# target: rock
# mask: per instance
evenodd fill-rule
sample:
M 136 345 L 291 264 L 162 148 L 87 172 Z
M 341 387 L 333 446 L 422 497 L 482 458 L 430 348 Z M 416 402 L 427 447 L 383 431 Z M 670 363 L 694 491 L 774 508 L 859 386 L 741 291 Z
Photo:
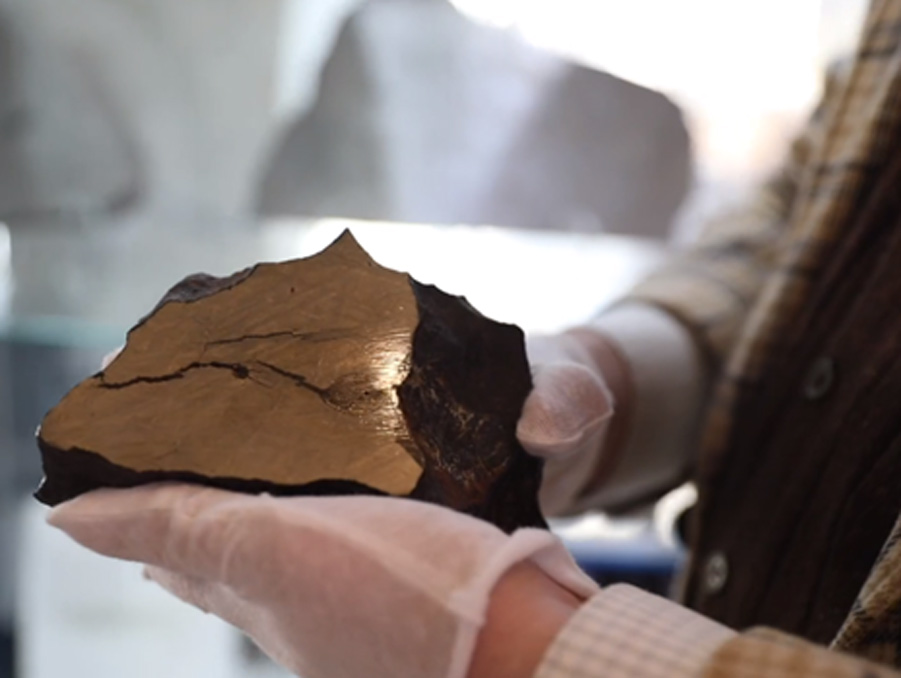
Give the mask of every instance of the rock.
M 37 435 L 46 476 L 35 497 L 51 506 L 100 487 L 127 487 L 166 480 L 194 482 L 237 491 L 278 495 L 329 494 L 379 494 L 420 499 L 469 513 L 509 531 L 522 526 L 544 526 L 537 500 L 542 464 L 520 448 L 515 436 L 516 422 L 532 384 L 521 330 L 483 317 L 464 300 L 377 265 L 347 232 L 322 253 L 308 259 L 258 265 L 223 279 L 198 274 L 181 282 L 129 333 L 125 349 L 106 369 L 76 386 L 45 418 Z

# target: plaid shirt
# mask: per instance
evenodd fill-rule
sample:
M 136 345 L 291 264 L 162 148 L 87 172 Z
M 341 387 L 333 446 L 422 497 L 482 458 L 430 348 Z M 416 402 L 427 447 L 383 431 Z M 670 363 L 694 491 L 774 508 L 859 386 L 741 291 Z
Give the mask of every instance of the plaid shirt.
M 672 314 L 690 331 L 721 378 L 710 405 L 701 457 L 702 471 L 722 462 L 739 390 L 758 381 L 764 359 L 781 344 L 786 326 L 805 300 L 812 276 L 823 263 L 823 251 L 849 228 L 856 206 L 886 162 L 901 121 L 901 0 L 873 0 L 855 56 L 832 73 L 822 101 L 779 172 L 762 189 L 749 206 L 712 222 L 691 250 L 679 256 L 640 285 L 629 299 L 652 304 Z M 829 650 L 768 629 L 756 629 L 737 634 L 684 608 L 628 587 L 615 587 L 599 594 L 573 618 L 549 650 L 536 678 L 728 676 L 833 676 L 837 678 L 899 675 L 878 663 L 901 666 L 901 650 L 894 641 L 901 636 L 901 521 L 897 522 L 860 595 Z

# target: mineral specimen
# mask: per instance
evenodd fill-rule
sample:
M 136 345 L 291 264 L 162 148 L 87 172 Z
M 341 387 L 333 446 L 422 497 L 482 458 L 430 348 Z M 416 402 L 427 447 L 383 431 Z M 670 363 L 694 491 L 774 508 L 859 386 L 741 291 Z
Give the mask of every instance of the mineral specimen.
M 255 266 L 226 278 L 193 275 L 170 290 L 154 310 L 129 332 L 125 348 L 106 369 L 76 386 L 45 418 L 37 435 L 46 476 L 35 497 L 51 506 L 98 487 L 126 487 L 167 480 L 194 482 L 237 491 L 282 495 L 367 493 L 410 497 L 443 505 L 487 520 L 508 531 L 521 526 L 545 526 L 536 502 L 542 464 L 525 453 L 515 438 L 516 421 L 532 384 L 520 329 L 484 318 L 464 300 L 377 265 L 347 232 L 322 253 L 311 258 Z

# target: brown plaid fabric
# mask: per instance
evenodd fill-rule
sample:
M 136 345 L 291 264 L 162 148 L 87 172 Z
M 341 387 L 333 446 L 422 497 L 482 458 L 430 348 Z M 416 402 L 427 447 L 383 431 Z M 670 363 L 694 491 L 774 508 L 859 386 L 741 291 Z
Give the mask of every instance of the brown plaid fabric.
M 901 131 L 901 0 L 872 0 L 856 54 L 831 74 L 824 96 L 804 132 L 793 145 L 784 166 L 747 206 L 710 224 L 697 243 L 641 284 L 629 298 L 659 306 L 679 319 L 706 350 L 712 368 L 721 376 L 710 407 L 701 455 L 701 471 L 723 460 L 737 396 L 760 378 L 761 367 L 770 352 L 778 348 L 788 322 L 804 303 L 812 278 L 822 264 L 825 250 L 845 233 Z M 858 677 L 898 675 L 888 666 L 901 667 L 901 525 L 899 520 L 831 649 L 818 647 L 767 629 L 750 630 L 725 641 L 699 665 L 692 667 L 662 660 L 646 647 L 670 647 L 676 630 L 664 631 L 657 625 L 629 626 L 634 648 L 641 645 L 646 656 L 618 675 L 647 676 L 810 676 Z M 553 644 L 539 677 L 606 676 L 610 657 L 602 640 L 599 653 L 591 650 L 590 638 L 621 637 L 620 623 L 608 616 L 587 613 L 576 618 Z M 561 662 L 558 652 L 568 653 L 569 663 Z M 630 652 L 630 644 L 622 643 L 622 653 Z M 690 654 L 692 642 L 686 641 L 685 652 Z M 579 656 L 578 671 L 571 658 Z M 660 610 L 671 604 L 657 601 Z
M 559 635 L 546 654 L 534 678 L 805 678 L 815 676 L 829 678 L 898 678 L 901 674 L 890 668 L 843 653 L 817 646 L 800 639 L 765 628 L 754 629 L 738 634 L 686 608 L 627 585 L 616 585 L 606 589 L 582 607 Z
M 716 464 L 724 454 L 736 395 L 757 378 L 765 357 L 779 345 L 783 328 L 804 302 L 811 278 L 821 264 L 823 251 L 842 235 L 886 162 L 901 121 L 901 1 L 877 0 L 873 2 L 853 61 L 835 70 L 823 99 L 807 128 L 795 144 L 782 170 L 763 188 L 753 205 L 739 214 L 716 221 L 705 233 L 698 246 L 636 289 L 634 298 L 660 305 L 675 314 L 706 346 L 712 362 L 721 367 L 721 380 L 711 407 L 701 458 L 703 464 Z M 896 527 L 855 608 L 835 641 L 835 646 L 899 666 L 898 649 L 888 650 L 884 632 L 891 629 L 896 639 L 901 631 L 901 542 L 901 527 Z
M 706 678 L 794 678 L 813 676 L 824 678 L 897 678 L 899 673 L 890 668 L 839 652 L 826 649 L 768 629 L 754 629 L 724 643 L 706 663 L 700 675 Z
M 901 116 L 901 3 L 894 0 L 876 0 L 872 3 L 856 55 L 849 64 L 836 68 L 827 85 L 825 95 L 804 132 L 795 143 L 782 169 L 766 184 L 748 207 L 714 221 L 703 233 L 697 245 L 640 285 L 630 298 L 655 304 L 673 313 L 695 334 L 722 376 L 713 402 L 702 459 L 716 458 L 723 452 L 738 388 L 756 379 L 765 357 L 777 346 L 787 322 L 803 303 L 811 278 L 822 262 L 822 252 L 842 234 L 885 160 Z

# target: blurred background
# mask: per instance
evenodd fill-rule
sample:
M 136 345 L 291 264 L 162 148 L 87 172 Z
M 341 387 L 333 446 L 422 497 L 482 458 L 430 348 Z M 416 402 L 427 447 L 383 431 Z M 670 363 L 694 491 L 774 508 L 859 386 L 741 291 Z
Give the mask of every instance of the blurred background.
M 582 320 L 618 296 L 670 249 L 686 245 L 707 216 L 739 200 L 774 166 L 818 95 L 825 66 L 851 50 L 866 6 L 865 0 L 763 0 L 725 3 L 714 0 L 0 0 L 0 678 L 280 675 L 231 629 L 167 598 L 141 579 L 139 570 L 85 553 L 43 525 L 43 509 L 28 497 L 41 477 L 33 431 L 44 414 L 72 385 L 89 374 L 171 284 L 190 272 L 226 274 L 255 262 L 312 254 L 349 226 L 378 261 L 470 298 L 481 311 L 532 331 L 551 331 Z M 597 514 L 556 526 L 584 566 L 603 581 L 624 578 L 663 592 L 682 554 L 672 531 L 673 516 L 692 494 L 685 488 L 647 515 L 615 520 Z

